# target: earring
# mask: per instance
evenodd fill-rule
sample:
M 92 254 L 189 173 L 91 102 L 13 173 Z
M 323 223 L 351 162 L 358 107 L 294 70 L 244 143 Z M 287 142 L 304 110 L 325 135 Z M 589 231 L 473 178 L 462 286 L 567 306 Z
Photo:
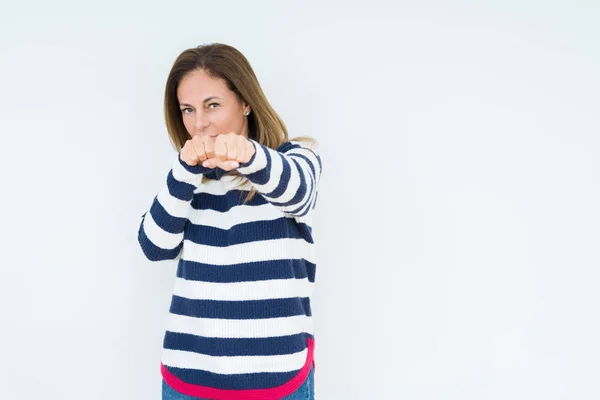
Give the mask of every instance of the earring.
M 249 111 L 245 111 L 247 112 L 244 112 L 244 116 L 248 116 L 250 112 Z

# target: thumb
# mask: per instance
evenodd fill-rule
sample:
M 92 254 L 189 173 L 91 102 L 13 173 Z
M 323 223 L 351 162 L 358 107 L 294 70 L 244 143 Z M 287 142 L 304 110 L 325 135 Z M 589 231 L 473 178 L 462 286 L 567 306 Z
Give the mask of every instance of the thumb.
M 218 167 L 226 171 L 230 171 L 231 170 L 239 167 L 239 163 L 238 162 L 229 160 L 230 161 L 223 161 L 218 157 L 213 157 L 203 162 L 203 166 L 209 168 L 213 168 Z

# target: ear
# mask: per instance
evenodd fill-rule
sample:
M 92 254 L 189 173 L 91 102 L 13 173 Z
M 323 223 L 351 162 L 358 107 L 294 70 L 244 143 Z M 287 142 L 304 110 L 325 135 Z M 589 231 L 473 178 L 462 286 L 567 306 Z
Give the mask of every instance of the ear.
M 247 113 L 251 112 L 251 109 L 249 105 L 243 100 L 241 100 L 242 105 L 244 110 L 243 111 L 244 113 L 249 112 Z

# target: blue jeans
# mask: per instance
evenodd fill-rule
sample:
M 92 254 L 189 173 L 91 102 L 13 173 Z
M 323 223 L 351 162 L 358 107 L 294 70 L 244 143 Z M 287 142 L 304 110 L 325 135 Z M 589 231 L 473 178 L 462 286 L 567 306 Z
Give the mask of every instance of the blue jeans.
M 279 400 L 314 400 L 314 371 L 312 365 L 309 374 L 307 378 L 301 386 L 294 392 L 282 399 L 276 399 Z M 187 396 L 176 391 L 172 388 L 163 380 L 162 383 L 162 400 L 213 400 L 211 399 L 204 399 L 196 397 Z M 276 400 L 274 399 L 267 399 L 270 400 Z

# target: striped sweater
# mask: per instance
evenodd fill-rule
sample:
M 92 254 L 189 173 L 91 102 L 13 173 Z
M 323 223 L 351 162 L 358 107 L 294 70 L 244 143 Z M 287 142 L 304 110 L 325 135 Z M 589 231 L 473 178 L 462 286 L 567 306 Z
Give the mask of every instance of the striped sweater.
M 190 396 L 217 399 L 279 399 L 292 393 L 303 383 L 313 365 L 314 339 L 310 301 L 315 281 L 316 261 L 311 222 L 317 198 L 317 189 L 322 169 L 320 155 L 300 142 L 286 142 L 275 151 L 249 138 L 256 151 L 249 163 L 242 163 L 237 170 L 247 179 L 243 187 L 236 187 L 238 179 L 219 168 L 209 169 L 201 165 L 189 166 L 177 155 L 164 186 L 154 199 L 150 209 L 143 214 L 138 233 L 138 242 L 148 260 L 178 260 L 175 280 L 161 356 L 161 374 L 166 383 L 177 391 Z M 258 192 L 248 203 L 242 204 L 251 186 Z M 213 179 L 202 183 L 202 175 Z

